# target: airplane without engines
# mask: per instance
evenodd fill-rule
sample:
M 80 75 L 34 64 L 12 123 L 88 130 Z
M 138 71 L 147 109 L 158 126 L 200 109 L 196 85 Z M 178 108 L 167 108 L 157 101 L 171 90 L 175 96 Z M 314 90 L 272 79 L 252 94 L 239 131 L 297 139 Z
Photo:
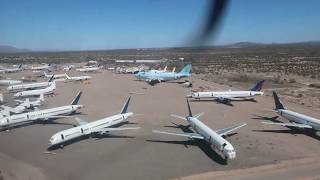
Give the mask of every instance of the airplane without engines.
M 70 77 L 69 75 L 65 74 L 67 79 L 67 80 L 76 81 L 85 81 L 91 79 L 91 76 L 78 76 Z
M 9 85 L 13 85 L 20 84 L 23 82 L 21 80 L 17 80 L 3 79 L 5 80 L 0 80 L 0 85 L 4 85 L 2 86 Z
M 28 90 L 19 92 L 18 91 L 15 95 L 14 93 L 14 97 L 21 97 L 36 96 L 40 96 L 42 94 L 46 95 L 48 94 L 52 94 L 56 88 L 56 84 L 54 80 L 49 86 L 43 89 Z
M 311 130 L 314 131 L 317 136 L 320 136 L 320 120 L 309 116 L 292 111 L 287 109 L 281 102 L 276 92 L 273 92 L 274 101 L 275 103 L 275 107 L 274 111 L 279 115 L 283 117 L 289 121 L 288 123 L 276 122 L 261 122 L 264 124 L 276 125 L 281 126 L 292 128 L 305 129 Z
M 101 68 L 97 67 L 87 67 L 83 68 L 79 68 L 75 70 L 77 71 L 82 72 L 96 72 Z
M 39 88 L 43 88 L 47 87 L 51 85 L 53 80 L 54 80 L 54 76 L 50 76 L 52 77 L 46 82 L 30 83 L 26 84 L 26 83 L 14 85 L 8 86 L 7 89 L 9 91 L 17 91 L 30 90 Z
M 107 134 L 111 133 L 115 131 L 132 130 L 138 129 L 141 127 L 119 127 L 119 126 L 128 122 L 128 118 L 134 114 L 131 112 L 127 112 L 130 100 L 130 96 L 128 100 L 127 100 L 119 114 L 118 114 L 98 120 L 91 122 L 87 122 L 79 118 L 76 118 L 76 122 L 77 121 L 79 125 L 75 127 L 65 130 L 58 132 L 51 137 L 49 141 L 49 148 L 53 148 L 58 146 L 63 147 L 65 143 L 74 139 L 78 138 L 82 136 L 90 136 Z
M 37 71 L 44 70 L 49 70 L 51 66 L 51 64 L 44 64 L 46 65 L 39 66 L 31 67 L 31 70 Z
M 190 127 L 193 129 L 194 133 L 177 133 L 154 130 L 153 131 L 154 133 L 158 133 L 186 137 L 192 139 L 198 139 L 207 142 L 214 151 L 219 155 L 226 160 L 231 160 L 236 158 L 236 153 L 234 148 L 224 137 L 228 136 L 233 131 L 246 125 L 246 123 L 242 123 L 234 126 L 222 129 L 215 131 L 210 128 L 198 119 L 199 117 L 203 115 L 203 113 L 200 113 L 194 116 L 193 117 L 188 99 L 187 100 L 188 112 L 189 112 L 188 116 L 185 117 L 177 115 L 172 115 L 173 117 L 181 119 L 188 122 Z
M 21 63 L 18 67 L 14 68 L 12 68 L 0 69 L 0 73 L 11 73 L 18 72 L 23 70 L 22 65 Z
M 253 98 L 253 97 L 258 95 L 262 95 L 264 94 L 261 90 L 264 82 L 266 82 L 263 80 L 259 80 L 254 87 L 246 91 L 230 91 L 232 90 L 226 91 L 217 91 L 197 92 L 191 94 L 186 97 L 197 99 L 213 99 L 219 102 L 228 104 L 229 103 L 232 101 L 241 100 L 248 100 L 248 98 L 254 99 Z
M 3 128 L 7 128 L 9 129 L 13 126 L 19 124 L 29 122 L 33 122 L 41 120 L 43 122 L 54 119 L 59 118 L 69 117 L 77 110 L 83 107 L 83 105 L 78 105 L 78 103 L 82 94 L 82 91 L 80 91 L 71 103 L 70 105 L 61 106 L 59 107 L 51 108 L 40 110 L 19 114 L 13 115 L 6 117 L 0 118 L 0 126 L 3 130 Z

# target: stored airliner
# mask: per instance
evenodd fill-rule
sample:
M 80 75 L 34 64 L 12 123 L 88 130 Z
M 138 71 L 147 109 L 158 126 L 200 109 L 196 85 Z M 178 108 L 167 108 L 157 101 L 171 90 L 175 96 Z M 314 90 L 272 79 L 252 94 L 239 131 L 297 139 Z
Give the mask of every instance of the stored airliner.
M 177 115 L 172 115 L 173 117 L 185 120 L 189 123 L 191 128 L 193 129 L 194 133 L 179 133 L 167 132 L 155 130 L 152 131 L 155 133 L 160 133 L 164 134 L 180 136 L 187 137 L 191 139 L 199 139 L 204 141 L 208 143 L 214 151 L 226 160 L 231 160 L 236 158 L 236 153 L 234 148 L 226 139 L 222 138 L 225 137 L 233 131 L 246 125 L 246 123 L 242 123 L 234 126 L 214 131 L 198 119 L 199 117 L 203 115 L 203 113 L 198 114 L 194 116 L 192 114 L 188 99 L 187 98 L 187 103 L 189 115 L 185 117 L 184 117 Z
M 139 127 L 118 127 L 118 126 L 127 122 L 128 122 L 128 118 L 134 114 L 131 112 L 127 112 L 128 107 L 130 100 L 130 96 L 129 98 L 123 107 L 119 114 L 108 117 L 98 120 L 91 122 L 87 122 L 79 118 L 76 118 L 77 122 L 78 122 L 79 126 L 58 132 L 51 137 L 49 141 L 49 148 L 53 148 L 58 146 L 63 147 L 65 143 L 71 140 L 78 138 L 82 136 L 86 136 L 90 135 L 90 136 L 98 134 L 100 135 L 104 134 L 108 134 L 114 131 L 128 130 L 139 129 Z
M 67 117 L 66 115 L 70 115 L 75 112 L 79 109 L 83 107 L 82 105 L 78 105 L 82 92 L 83 91 L 80 91 L 71 103 L 70 105 L 63 106 L 52 108 L 42 110 L 38 110 L 30 112 L 14 115 L 13 115 L 6 117 L 0 118 L 0 127 L 2 128 L 6 128 L 10 129 L 11 126 L 14 125 L 27 122 L 34 121 L 42 120 L 42 122 L 44 122 L 53 119 Z
M 267 124 L 283 126 L 288 127 L 293 127 L 303 129 L 308 129 L 314 131 L 317 136 L 320 136 L 320 120 L 309 116 L 292 111 L 287 109 L 280 101 L 276 92 L 273 92 L 274 101 L 275 103 L 275 107 L 274 111 L 281 116 L 289 120 L 289 123 L 273 122 L 263 122 L 261 123 Z

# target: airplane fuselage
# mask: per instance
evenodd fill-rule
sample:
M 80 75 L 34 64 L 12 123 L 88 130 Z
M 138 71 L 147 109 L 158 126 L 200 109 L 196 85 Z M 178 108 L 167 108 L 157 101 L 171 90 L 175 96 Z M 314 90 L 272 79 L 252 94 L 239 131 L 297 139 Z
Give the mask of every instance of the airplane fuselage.
M 23 82 L 19 80 L 18 80 L 0 80 L 0 85 L 10 85 L 19 84 Z
M 205 98 L 210 98 L 225 97 L 240 98 L 244 98 L 253 97 L 259 95 L 263 95 L 263 92 L 257 91 L 209 91 L 207 92 L 198 92 L 192 93 L 190 97 L 198 99 Z
M 39 96 L 41 94 L 52 94 L 55 89 L 55 85 L 54 84 L 44 89 L 26 90 L 28 91 L 17 92 L 14 96 L 16 97 L 20 97 L 35 96 Z
M 38 83 L 23 84 L 13 85 L 8 87 L 7 90 L 10 91 L 17 91 L 31 89 L 41 88 L 50 86 L 52 82 L 40 82 Z
M 70 114 L 74 112 L 84 106 L 80 105 L 66 105 L 68 106 L 64 106 L 53 108 L 41 110 L 30 112 L 14 115 L 2 118 L 0 118 L 0 127 L 4 127 L 20 123 L 30 121 L 34 121 L 39 120 L 41 119 L 46 120 L 53 116 L 64 115 Z
M 189 75 L 179 74 L 181 73 L 167 72 L 161 72 L 153 71 L 151 72 L 140 72 L 135 75 L 136 78 L 141 79 L 149 80 L 156 79 L 163 81 L 168 81 L 175 80 L 186 77 L 189 77 Z
M 224 158 L 227 159 L 233 159 L 236 157 L 236 153 L 233 146 L 225 139 L 218 134 L 206 125 L 196 118 L 191 117 L 187 117 L 187 120 L 190 124 L 194 131 L 203 136 L 205 141 L 210 144 L 211 148 L 218 154 Z
M 276 110 L 276 113 L 292 122 L 301 124 L 305 124 L 311 126 L 316 131 L 320 131 L 320 120 L 309 116 L 304 115 L 299 113 L 284 109 L 280 109 Z
M 127 112 L 129 113 L 115 115 L 110 117 L 105 118 L 92 122 L 82 125 L 65 130 L 59 132 L 55 134 L 50 138 L 49 143 L 49 147 L 59 145 L 57 144 L 62 144 L 73 139 L 78 138 L 85 135 L 89 135 L 93 133 L 96 130 L 114 126 L 122 123 L 128 120 L 126 119 L 134 113 L 130 112 Z

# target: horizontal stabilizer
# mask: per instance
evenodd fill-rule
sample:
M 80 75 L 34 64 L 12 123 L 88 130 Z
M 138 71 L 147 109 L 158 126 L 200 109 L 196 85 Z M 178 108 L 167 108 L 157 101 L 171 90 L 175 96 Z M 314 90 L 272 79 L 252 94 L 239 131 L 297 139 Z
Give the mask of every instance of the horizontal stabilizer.
M 78 117 L 75 117 L 75 119 L 78 124 L 79 125 L 83 125 L 88 123 L 88 122 Z
M 205 112 L 200 112 L 202 113 L 199 113 L 195 115 L 194 114 L 194 118 L 198 118 L 197 119 L 205 114 L 203 113 Z
M 223 136 L 227 135 L 233 131 L 242 127 L 248 124 L 245 123 L 240 123 L 242 124 L 238 124 L 234 126 L 218 130 L 215 132 L 221 136 Z
M 187 120 L 185 117 L 179 115 L 171 114 L 171 116 L 178 119 Z
M 204 139 L 204 137 L 199 134 L 195 133 L 177 133 L 167 132 L 155 130 L 154 130 L 151 132 L 163 134 L 174 135 L 178 136 L 187 137 L 193 139 Z
M 312 126 L 306 125 L 306 124 L 290 123 L 283 123 L 267 122 L 262 122 L 263 124 L 276 125 L 287 127 L 291 127 L 304 128 L 312 129 Z

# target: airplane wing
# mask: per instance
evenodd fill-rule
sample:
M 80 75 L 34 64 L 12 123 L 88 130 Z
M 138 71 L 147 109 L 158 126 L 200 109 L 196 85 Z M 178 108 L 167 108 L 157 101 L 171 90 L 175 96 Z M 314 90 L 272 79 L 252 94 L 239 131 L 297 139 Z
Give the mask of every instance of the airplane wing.
M 171 114 L 171 116 L 178 119 L 187 120 L 185 117 L 173 114 Z
M 64 118 L 73 117 L 71 116 L 66 116 L 58 115 L 56 116 L 49 116 L 44 118 L 45 120 L 59 118 Z
M 126 128 L 103 128 L 95 130 L 92 130 L 91 133 L 98 133 L 103 134 L 109 132 L 116 131 L 131 130 L 136 130 L 140 128 L 141 127 L 128 127 Z
M 242 127 L 246 125 L 246 123 L 240 123 L 242 124 L 238 124 L 234 126 L 218 130 L 215 132 L 221 136 L 223 136 L 227 135 L 231 132 Z
M 88 122 L 78 117 L 75 117 L 76 122 L 77 120 L 78 125 L 83 125 L 88 123 Z
M 155 130 L 154 130 L 151 132 L 158 133 L 172 135 L 187 137 L 193 139 L 203 139 L 205 138 L 201 135 L 196 133 L 174 133 L 161 131 Z
M 305 124 L 291 123 L 282 123 L 268 122 L 262 122 L 263 124 L 278 125 L 287 127 L 291 127 L 304 128 L 312 129 L 312 126 L 307 125 Z

